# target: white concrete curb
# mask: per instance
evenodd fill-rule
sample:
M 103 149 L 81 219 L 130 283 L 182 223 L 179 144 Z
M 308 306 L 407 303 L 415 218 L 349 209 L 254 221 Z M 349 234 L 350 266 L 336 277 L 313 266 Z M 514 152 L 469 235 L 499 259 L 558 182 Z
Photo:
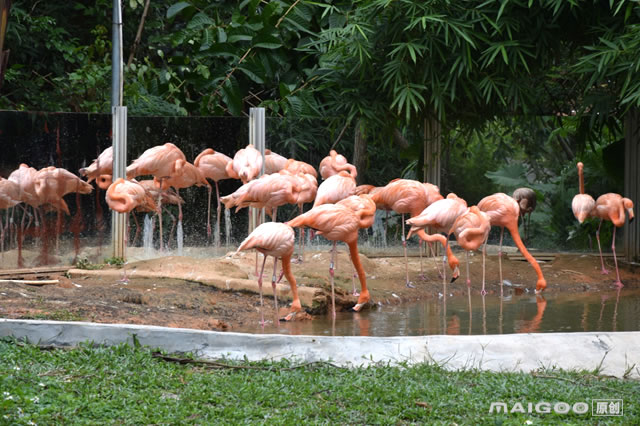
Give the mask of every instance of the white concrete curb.
M 125 324 L 100 324 L 96 323 L 0 319 L 0 337 L 13 336 L 34 343 L 68 346 L 90 341 L 98 344 L 111 345 L 127 342 L 132 343 L 134 334 L 142 345 L 162 349 L 170 353 L 191 352 L 201 358 L 212 359 L 224 358 L 258 360 L 266 359 L 275 360 L 286 358 L 304 362 L 325 360 L 344 366 L 368 365 L 379 362 L 395 364 L 400 363 L 436 362 L 448 369 L 478 369 L 496 371 L 516 371 L 529 372 L 543 367 L 570 370 L 592 370 L 600 367 L 600 373 L 620 377 L 626 374 L 630 377 L 640 378 L 640 332 L 617 332 L 551 333 L 462 336 L 441 335 L 398 337 L 348 337 L 261 335 Z

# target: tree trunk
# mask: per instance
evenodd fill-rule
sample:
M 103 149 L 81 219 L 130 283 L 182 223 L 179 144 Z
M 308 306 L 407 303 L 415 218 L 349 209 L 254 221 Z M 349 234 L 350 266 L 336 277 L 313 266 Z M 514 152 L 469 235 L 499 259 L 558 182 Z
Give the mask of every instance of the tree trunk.
M 634 213 L 637 213 L 640 200 L 640 177 L 638 173 L 638 165 L 640 162 L 640 111 L 637 109 L 632 109 L 627 114 L 625 118 L 625 149 L 624 192 L 623 196 L 631 199 L 635 203 L 634 208 Z M 640 220 L 637 219 L 630 223 L 628 221 L 624 227 L 624 248 L 627 261 L 634 262 L 640 262 Z
M 357 121 L 356 126 L 354 140 L 353 164 L 356 168 L 358 172 L 356 180 L 358 185 L 362 184 L 366 181 L 364 178 L 367 166 L 367 144 L 364 126 L 364 122 L 361 119 Z
M 435 185 L 440 186 L 440 170 L 441 166 L 440 162 L 441 156 L 441 124 L 436 118 L 430 117 L 426 117 L 424 120 L 424 134 L 423 138 L 424 146 L 424 158 L 423 181 L 428 182 Z

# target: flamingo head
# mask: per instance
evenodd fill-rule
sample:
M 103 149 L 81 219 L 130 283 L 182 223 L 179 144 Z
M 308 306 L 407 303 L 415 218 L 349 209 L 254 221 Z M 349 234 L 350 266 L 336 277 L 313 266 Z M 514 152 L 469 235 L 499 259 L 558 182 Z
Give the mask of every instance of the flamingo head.
M 543 278 L 541 278 L 537 281 L 536 286 L 535 294 L 539 294 L 543 292 L 546 289 L 547 285 L 546 280 Z
M 453 271 L 451 280 L 450 282 L 452 283 L 459 278 L 460 275 L 460 271 L 458 265 L 456 265 Z

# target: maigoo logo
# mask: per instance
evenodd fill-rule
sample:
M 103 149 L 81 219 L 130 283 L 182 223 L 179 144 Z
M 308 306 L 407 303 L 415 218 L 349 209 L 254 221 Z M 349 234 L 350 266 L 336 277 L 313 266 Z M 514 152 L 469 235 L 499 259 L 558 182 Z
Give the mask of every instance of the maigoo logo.
M 524 403 L 516 402 L 510 408 L 506 402 L 492 402 L 489 409 L 489 413 L 534 413 L 547 414 L 549 413 L 566 414 L 571 411 L 576 414 L 585 414 L 589 412 L 590 405 L 585 402 L 578 402 L 571 405 L 564 402 L 557 402 L 553 405 L 548 402 L 543 401 L 535 403 Z

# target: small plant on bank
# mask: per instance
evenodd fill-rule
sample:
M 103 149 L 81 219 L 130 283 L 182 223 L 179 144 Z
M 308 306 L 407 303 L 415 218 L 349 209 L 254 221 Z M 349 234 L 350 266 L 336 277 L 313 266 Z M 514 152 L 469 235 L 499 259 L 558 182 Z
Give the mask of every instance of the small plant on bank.
M 111 258 L 106 258 L 104 259 L 104 263 L 111 266 L 121 267 L 124 265 L 125 261 L 123 258 L 119 257 L 109 257 Z
M 94 270 L 101 269 L 105 266 L 101 264 L 95 264 L 90 261 L 85 257 L 81 258 L 78 258 L 77 262 L 76 263 L 76 268 L 86 270 Z

